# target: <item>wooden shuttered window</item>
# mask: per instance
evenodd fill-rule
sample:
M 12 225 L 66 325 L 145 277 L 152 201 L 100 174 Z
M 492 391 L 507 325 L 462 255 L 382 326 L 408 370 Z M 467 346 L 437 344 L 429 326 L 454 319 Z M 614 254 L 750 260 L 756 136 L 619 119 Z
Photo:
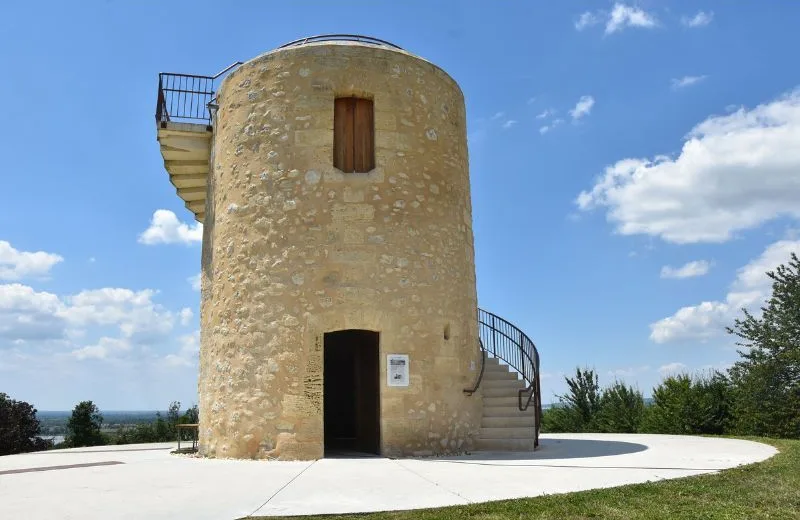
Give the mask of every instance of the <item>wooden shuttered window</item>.
M 351 173 L 363 173 L 371 171 L 374 167 L 374 123 L 373 100 L 350 97 L 335 99 L 334 122 L 334 166 L 344 172 Z

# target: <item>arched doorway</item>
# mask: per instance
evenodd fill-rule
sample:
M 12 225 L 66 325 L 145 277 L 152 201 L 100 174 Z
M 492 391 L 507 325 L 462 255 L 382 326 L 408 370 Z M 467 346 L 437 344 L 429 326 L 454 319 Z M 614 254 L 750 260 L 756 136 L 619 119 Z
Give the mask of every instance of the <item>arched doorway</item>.
M 323 401 L 324 405 L 324 444 L 325 456 L 359 453 L 380 454 L 380 416 L 379 333 L 366 330 L 351 329 L 324 333 Z

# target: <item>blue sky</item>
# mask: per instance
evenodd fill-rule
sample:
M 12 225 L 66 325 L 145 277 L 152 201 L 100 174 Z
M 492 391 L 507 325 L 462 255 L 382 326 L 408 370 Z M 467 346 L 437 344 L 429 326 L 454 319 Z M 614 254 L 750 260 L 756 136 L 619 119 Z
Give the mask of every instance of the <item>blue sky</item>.
M 0 390 L 45 410 L 70 408 L 81 399 L 92 399 L 105 409 L 162 409 L 174 398 L 188 405 L 196 400 L 199 294 L 190 282 L 200 269 L 199 231 L 168 181 L 155 137 L 154 112 L 158 71 L 208 74 L 302 36 L 324 33 L 360 33 L 387 39 L 445 68 L 460 84 L 466 96 L 479 304 L 513 321 L 537 343 L 542 357 L 544 402 L 564 388 L 562 376 L 578 365 L 596 367 L 603 384 L 621 378 L 648 393 L 663 373 L 725 367 L 737 358 L 732 339 L 723 332 L 742 306 L 756 308 L 769 291 L 763 273 L 800 249 L 800 90 L 800 69 L 796 68 L 800 2 L 589 1 L 527 2 L 231 2 L 222 13 L 219 2 L 17 2 L 4 6 L 0 24 L 0 98 L 4 100 L 5 124 L 0 127 L 0 155 L 3 159 L 0 223 Z

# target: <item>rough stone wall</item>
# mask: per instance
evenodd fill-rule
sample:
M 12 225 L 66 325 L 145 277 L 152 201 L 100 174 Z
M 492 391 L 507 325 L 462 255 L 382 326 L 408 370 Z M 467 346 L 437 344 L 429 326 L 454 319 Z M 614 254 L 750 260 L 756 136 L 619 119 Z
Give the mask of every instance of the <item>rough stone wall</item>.
M 442 69 L 408 53 L 361 44 L 323 43 L 273 51 L 245 63 L 225 80 L 220 89 L 204 236 L 200 397 L 200 448 L 211 457 L 313 459 L 323 456 L 323 333 L 343 329 L 366 329 L 380 332 L 380 369 L 381 449 L 383 455 L 421 455 L 458 452 L 469 448 L 480 427 L 481 398 L 465 396 L 461 389 L 472 385 L 479 367 L 474 259 L 464 101 L 459 87 Z M 374 99 L 376 169 L 366 174 L 344 174 L 332 166 L 334 98 L 345 95 L 357 95 Z M 386 386 L 386 354 L 410 354 L 410 386 Z

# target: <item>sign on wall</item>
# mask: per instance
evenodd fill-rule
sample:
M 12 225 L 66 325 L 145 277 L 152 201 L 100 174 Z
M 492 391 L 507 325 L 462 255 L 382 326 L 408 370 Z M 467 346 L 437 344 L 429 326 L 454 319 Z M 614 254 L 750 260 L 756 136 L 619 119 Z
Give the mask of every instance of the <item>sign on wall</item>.
M 404 387 L 409 386 L 409 355 L 393 354 L 387 354 L 387 386 Z

